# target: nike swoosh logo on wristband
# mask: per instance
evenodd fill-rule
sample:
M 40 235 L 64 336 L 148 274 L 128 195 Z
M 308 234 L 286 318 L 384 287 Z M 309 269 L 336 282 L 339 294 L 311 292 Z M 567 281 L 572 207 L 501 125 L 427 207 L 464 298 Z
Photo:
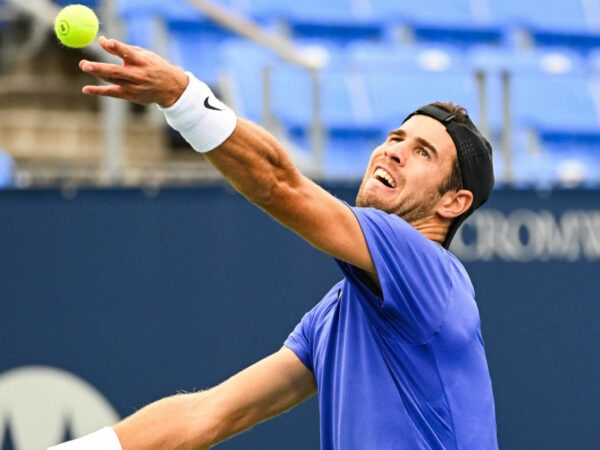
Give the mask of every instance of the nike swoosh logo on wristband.
M 219 111 L 223 111 L 223 109 L 213 106 L 209 104 L 209 97 L 211 96 L 207 96 L 204 101 L 204 107 L 211 110 Z

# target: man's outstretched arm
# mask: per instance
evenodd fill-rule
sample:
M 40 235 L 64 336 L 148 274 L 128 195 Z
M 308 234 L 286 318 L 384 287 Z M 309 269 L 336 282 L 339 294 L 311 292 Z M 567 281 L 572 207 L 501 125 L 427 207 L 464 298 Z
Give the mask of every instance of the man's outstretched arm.
M 186 103 L 190 109 L 198 108 L 210 118 L 209 123 L 196 123 L 194 114 L 181 113 L 186 129 L 193 129 L 192 134 L 204 138 L 222 126 L 222 120 L 231 124 L 225 140 L 204 155 L 228 180 L 236 190 L 287 227 L 291 229 L 321 251 L 352 264 L 374 274 L 374 266 L 358 221 L 350 209 L 337 199 L 299 172 L 286 152 L 272 135 L 255 124 L 243 119 L 233 117 L 221 111 L 212 111 L 214 102 L 220 108 L 220 102 L 212 97 L 207 87 L 201 94 L 192 94 L 191 90 L 186 92 Z M 105 85 L 84 87 L 83 92 L 88 94 L 115 97 L 143 104 L 155 103 L 164 108 L 176 106 L 191 82 L 185 72 L 152 52 L 100 37 L 100 43 L 106 51 L 122 59 L 123 65 L 84 61 L 79 64 L 82 70 L 109 83 Z M 210 100 L 204 111 L 200 105 Z
M 188 449 L 207 449 L 269 418 L 279 414 L 306 400 L 316 392 L 316 386 L 313 374 L 297 357 L 292 351 L 285 347 L 277 352 L 242 371 L 217 386 L 205 391 L 186 394 L 180 394 L 162 399 L 147 406 L 117 424 L 113 428 L 117 435 L 123 450 Z M 88 441 L 78 446 L 77 440 L 52 448 L 52 450 L 84 450 L 98 447 Z

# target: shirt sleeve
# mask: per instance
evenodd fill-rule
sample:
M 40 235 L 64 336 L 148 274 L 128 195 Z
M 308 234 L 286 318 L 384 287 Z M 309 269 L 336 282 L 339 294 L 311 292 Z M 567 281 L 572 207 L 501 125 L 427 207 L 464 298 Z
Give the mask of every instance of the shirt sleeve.
M 399 217 L 371 208 L 352 208 L 360 224 L 373 260 L 381 286 L 380 308 L 383 314 L 403 339 L 413 343 L 423 343 L 430 339 L 443 323 L 448 305 L 451 280 L 448 257 L 446 251 Z M 352 282 L 363 284 L 364 277 L 359 276 L 360 269 L 344 262 L 339 262 L 343 271 Z
M 285 341 L 284 345 L 295 353 L 296 355 L 308 369 L 314 372 L 312 361 L 312 355 L 310 339 L 311 316 L 310 312 L 305 315 Z
M 315 345 L 319 340 L 318 334 L 324 330 L 323 324 L 327 322 L 327 316 L 333 312 L 340 296 L 342 283 L 341 281 L 333 286 L 320 302 L 316 305 L 308 312 L 304 316 L 287 338 L 284 343 L 285 346 L 293 351 L 309 370 L 314 371 L 314 362 L 316 349 Z

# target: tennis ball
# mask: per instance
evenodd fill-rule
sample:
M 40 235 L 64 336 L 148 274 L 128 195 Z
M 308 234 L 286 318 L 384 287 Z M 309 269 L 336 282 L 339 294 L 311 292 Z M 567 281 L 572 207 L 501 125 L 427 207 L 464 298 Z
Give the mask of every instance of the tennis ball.
M 62 9 L 56 17 L 54 27 L 55 33 L 59 41 L 67 47 L 76 48 L 81 48 L 87 46 L 93 41 L 97 34 L 99 29 L 99 21 L 94 11 L 85 5 L 77 4 L 72 4 Z

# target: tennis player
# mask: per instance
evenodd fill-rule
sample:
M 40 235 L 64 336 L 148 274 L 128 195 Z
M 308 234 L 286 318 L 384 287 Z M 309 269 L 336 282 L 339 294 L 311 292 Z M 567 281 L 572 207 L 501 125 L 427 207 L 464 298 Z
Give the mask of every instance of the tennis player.
M 104 50 L 123 59 L 120 65 L 81 60 L 80 69 L 109 83 L 82 88 L 85 94 L 115 97 L 142 104 L 157 103 L 171 126 L 178 130 L 195 150 L 202 153 L 242 195 L 318 249 L 334 258 L 344 276 L 298 324 L 279 351 L 211 389 L 201 392 L 175 395 L 152 403 L 119 423 L 73 441 L 52 448 L 56 450 L 93 449 L 114 450 L 169 449 L 206 449 L 318 394 L 322 450 L 389 450 L 441 449 L 486 450 L 497 448 L 494 401 L 473 287 L 464 267 L 447 249 L 460 223 L 487 200 L 494 184 L 491 147 L 462 109 L 448 102 L 422 106 L 400 123 L 372 153 L 354 207 L 343 203 L 300 173 L 276 139 L 260 127 L 239 117 L 215 97 L 207 85 L 152 52 L 101 37 L 100 43 Z

